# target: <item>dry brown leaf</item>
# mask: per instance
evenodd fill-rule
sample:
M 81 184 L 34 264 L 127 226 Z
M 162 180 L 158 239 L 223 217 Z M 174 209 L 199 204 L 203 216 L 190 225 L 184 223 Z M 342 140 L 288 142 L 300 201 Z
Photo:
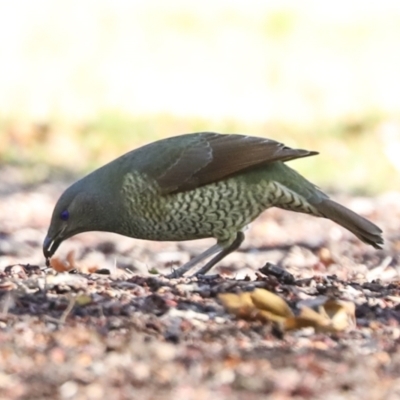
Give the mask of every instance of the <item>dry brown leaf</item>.
M 72 250 L 70 251 L 69 251 L 66 258 L 67 258 L 67 261 L 71 267 L 72 268 L 74 269 L 77 268 L 76 262 L 75 259 L 75 254 L 73 250 Z
M 66 256 L 66 261 L 62 261 L 60 258 L 56 257 L 50 259 L 50 266 L 58 272 L 68 272 L 75 269 L 83 273 L 91 274 L 96 272 L 100 268 L 97 266 L 90 266 L 80 265 L 76 262 L 74 252 L 72 249 Z
M 56 257 L 50 259 L 50 265 L 55 271 L 60 272 L 68 272 L 74 269 L 75 269 L 74 251 L 70 251 L 67 255 L 67 260 L 63 262 L 60 258 Z
M 255 289 L 251 294 L 251 299 L 254 304 L 259 310 L 263 310 L 271 313 L 277 316 L 282 317 L 293 317 L 293 313 L 288 304 L 280 297 L 275 294 L 264 289 Z
M 80 272 L 84 273 L 89 274 L 95 273 L 99 268 L 99 266 L 93 265 L 91 266 L 82 266 L 78 268 Z

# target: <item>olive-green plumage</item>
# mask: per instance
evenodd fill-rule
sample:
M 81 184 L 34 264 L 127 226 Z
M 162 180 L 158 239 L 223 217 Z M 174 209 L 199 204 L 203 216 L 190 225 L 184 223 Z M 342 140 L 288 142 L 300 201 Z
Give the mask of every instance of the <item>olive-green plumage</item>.
M 195 264 L 214 254 L 219 253 L 199 271 L 205 273 L 217 262 L 239 246 L 244 237 L 242 229 L 267 208 L 274 206 L 330 219 L 347 228 L 363 241 L 379 249 L 383 243 L 382 231 L 371 222 L 333 201 L 315 186 L 285 164 L 284 161 L 318 154 L 310 151 L 289 148 L 280 143 L 268 139 L 238 135 L 226 135 L 204 132 L 179 136 L 158 141 L 132 151 L 101 167 L 72 185 L 62 194 L 55 207 L 48 233 L 43 246 L 44 255 L 47 259 L 52 256 L 62 241 L 76 234 L 87 231 L 108 231 L 135 238 L 164 241 L 178 241 L 213 237 L 217 239 L 217 244 L 176 272 L 172 276 L 182 275 Z

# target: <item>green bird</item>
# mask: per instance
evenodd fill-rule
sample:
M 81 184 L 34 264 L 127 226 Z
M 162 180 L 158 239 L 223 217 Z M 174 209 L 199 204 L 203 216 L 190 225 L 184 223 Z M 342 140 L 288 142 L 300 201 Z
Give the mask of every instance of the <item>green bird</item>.
M 216 244 L 172 273 L 169 277 L 181 276 L 197 264 L 214 255 L 196 274 L 204 274 L 227 255 L 237 249 L 244 239 L 243 229 L 265 210 L 272 206 L 330 219 L 349 230 L 362 241 L 378 249 L 383 245 L 382 230 L 366 219 L 332 200 L 318 188 L 285 164 L 286 161 L 318 154 L 317 152 L 290 148 L 274 140 L 235 134 L 220 134 L 208 132 L 201 132 L 172 137 L 154 142 L 125 154 L 72 184 L 60 197 L 54 209 L 47 235 L 43 244 L 43 252 L 47 262 L 63 241 L 79 233 L 90 231 L 105 231 L 141 239 L 161 241 L 180 241 L 207 238 L 216 238 Z

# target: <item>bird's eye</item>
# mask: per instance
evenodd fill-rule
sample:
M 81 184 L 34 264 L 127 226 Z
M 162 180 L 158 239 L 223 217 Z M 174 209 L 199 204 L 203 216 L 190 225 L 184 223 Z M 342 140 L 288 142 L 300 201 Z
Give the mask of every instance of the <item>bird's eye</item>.
M 65 210 L 61 212 L 60 216 L 61 220 L 66 221 L 68 220 L 69 216 L 69 212 L 66 210 Z

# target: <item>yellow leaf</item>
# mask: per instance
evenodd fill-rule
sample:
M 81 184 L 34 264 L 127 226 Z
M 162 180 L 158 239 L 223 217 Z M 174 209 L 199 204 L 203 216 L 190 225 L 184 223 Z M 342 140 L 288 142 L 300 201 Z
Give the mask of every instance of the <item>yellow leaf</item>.
M 77 305 L 84 306 L 88 304 L 92 303 L 92 299 L 89 295 L 83 294 L 79 294 L 81 295 L 77 295 L 75 299 L 75 302 Z
M 336 332 L 344 330 L 355 323 L 355 306 L 353 303 L 337 300 L 328 300 L 318 306 L 318 311 L 306 306 L 302 307 L 299 315 L 295 316 L 287 303 L 280 297 L 264 289 L 257 289 L 252 292 L 246 292 L 238 294 L 227 293 L 219 295 L 219 299 L 227 310 L 236 316 L 241 318 L 254 319 L 276 323 L 285 331 L 295 330 L 308 327 L 312 327 L 317 332 Z
M 254 318 L 257 311 L 252 302 L 251 297 L 251 293 L 247 292 L 237 294 L 229 293 L 219 294 L 218 298 L 219 298 L 225 308 L 231 313 L 239 317 L 244 318 Z
M 323 308 L 327 315 L 331 318 L 332 326 L 335 331 L 341 331 L 347 328 L 355 325 L 355 307 L 354 303 L 338 300 L 329 299 L 324 303 Z
M 327 330 L 331 323 L 331 321 L 325 316 L 320 314 L 312 309 L 308 307 L 303 307 L 300 312 L 299 316 L 295 317 L 287 318 L 284 325 L 285 330 L 295 330 L 307 327 L 313 327 L 317 331 L 323 331 Z
M 273 322 L 280 324 L 282 326 L 284 326 L 287 319 L 286 317 L 279 316 L 275 314 L 268 311 L 262 310 L 258 310 L 257 316 L 262 320 Z
M 280 317 L 293 317 L 293 312 L 285 301 L 280 297 L 271 292 L 264 289 L 255 289 L 251 294 L 251 299 L 254 304 L 258 309 L 266 311 Z

